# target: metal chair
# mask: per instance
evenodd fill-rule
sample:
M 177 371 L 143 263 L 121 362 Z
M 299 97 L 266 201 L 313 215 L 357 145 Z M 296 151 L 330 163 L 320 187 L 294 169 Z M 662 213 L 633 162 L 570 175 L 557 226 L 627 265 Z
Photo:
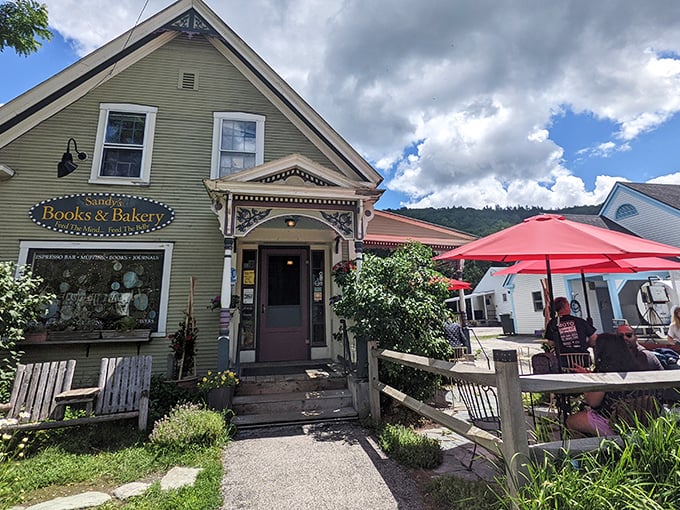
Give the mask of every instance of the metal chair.
M 497 395 L 494 387 L 477 384 L 472 382 L 460 379 L 453 379 L 452 383 L 457 389 L 460 397 L 468 413 L 470 423 L 482 430 L 493 433 L 500 437 L 501 426 Z M 476 453 L 477 443 L 474 443 L 474 446 L 471 459 L 467 469 L 471 470 Z

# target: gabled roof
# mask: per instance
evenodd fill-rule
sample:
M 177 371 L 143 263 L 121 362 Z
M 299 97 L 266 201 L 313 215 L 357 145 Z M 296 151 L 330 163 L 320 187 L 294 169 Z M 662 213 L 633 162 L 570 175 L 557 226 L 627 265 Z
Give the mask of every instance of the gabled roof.
M 369 198 L 371 202 L 375 202 L 383 192 L 369 183 L 351 180 L 314 162 L 308 158 L 299 154 L 293 154 L 240 172 L 215 179 L 204 179 L 204 185 L 209 193 L 226 193 L 263 196 L 291 196 L 308 199 L 321 199 L 352 200 Z
M 380 174 L 366 161 L 267 64 L 201 0 L 180 0 L 171 5 L 37 86 L 0 107 L 0 148 L 67 106 L 176 37 L 181 33 L 204 36 L 220 52 L 336 165 L 349 177 L 377 185 L 383 180 Z
M 618 182 L 617 184 L 631 189 L 669 206 L 674 208 L 680 210 L 680 185 L 676 184 L 658 184 L 642 183 Z
M 450 228 L 436 225 L 423 221 L 380 210 L 374 210 L 375 215 L 368 225 L 364 243 L 365 247 L 377 247 L 394 248 L 412 241 L 417 241 L 429 246 L 438 251 L 446 251 L 462 245 L 476 239 L 476 236 Z
M 608 218 L 603 216 L 596 215 L 576 214 L 564 214 L 563 216 L 567 219 L 581 223 L 628 234 L 638 237 L 638 236 L 629 230 Z

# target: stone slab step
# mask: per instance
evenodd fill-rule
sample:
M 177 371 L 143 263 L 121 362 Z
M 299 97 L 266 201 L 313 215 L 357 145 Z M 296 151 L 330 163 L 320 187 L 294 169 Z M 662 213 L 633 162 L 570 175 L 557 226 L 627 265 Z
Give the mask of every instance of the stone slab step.
M 232 406 L 237 415 L 264 414 L 309 411 L 347 407 L 352 405 L 352 393 L 347 389 L 314 391 L 308 392 L 280 393 L 256 395 L 241 395 L 233 397 Z
M 346 377 L 314 378 L 288 379 L 278 379 L 273 377 L 270 379 L 260 377 L 256 380 L 249 381 L 242 379 L 236 389 L 236 395 L 257 395 L 262 394 L 285 393 L 316 391 L 347 388 L 347 382 Z
M 231 423 L 239 429 L 257 428 L 262 427 L 284 425 L 317 423 L 322 422 L 342 421 L 357 420 L 358 416 L 355 410 L 351 407 L 336 408 L 338 409 L 304 411 L 296 412 L 283 412 L 262 414 L 238 415 L 231 420 Z

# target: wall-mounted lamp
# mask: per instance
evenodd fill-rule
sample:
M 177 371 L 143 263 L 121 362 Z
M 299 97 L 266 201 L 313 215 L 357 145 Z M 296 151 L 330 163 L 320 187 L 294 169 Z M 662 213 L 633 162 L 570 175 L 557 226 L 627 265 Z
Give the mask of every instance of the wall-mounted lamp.
M 0 164 L 0 181 L 3 181 L 8 180 L 13 177 L 16 173 L 13 169 L 8 166 L 4 164 Z
M 61 160 L 58 164 L 58 173 L 57 177 L 60 178 L 68 175 L 76 169 L 78 165 L 73 162 L 73 158 L 70 149 L 70 143 L 73 142 L 76 153 L 79 160 L 84 160 L 88 157 L 86 153 L 78 151 L 77 144 L 74 138 L 69 138 L 66 151 L 63 155 Z
M 285 225 L 290 228 L 294 228 L 295 227 L 297 223 L 297 219 L 294 217 L 286 217 L 284 220 Z

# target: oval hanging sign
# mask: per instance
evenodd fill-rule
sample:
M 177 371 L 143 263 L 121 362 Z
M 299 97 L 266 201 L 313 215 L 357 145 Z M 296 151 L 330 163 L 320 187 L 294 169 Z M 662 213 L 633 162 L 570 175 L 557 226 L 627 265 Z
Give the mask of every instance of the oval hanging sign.
M 78 235 L 100 237 L 129 236 L 147 233 L 166 227 L 174 220 L 174 211 L 164 203 L 141 197 L 112 193 L 85 193 L 53 198 L 41 202 L 33 206 L 29 212 L 31 220 L 41 226 L 57 232 Z

